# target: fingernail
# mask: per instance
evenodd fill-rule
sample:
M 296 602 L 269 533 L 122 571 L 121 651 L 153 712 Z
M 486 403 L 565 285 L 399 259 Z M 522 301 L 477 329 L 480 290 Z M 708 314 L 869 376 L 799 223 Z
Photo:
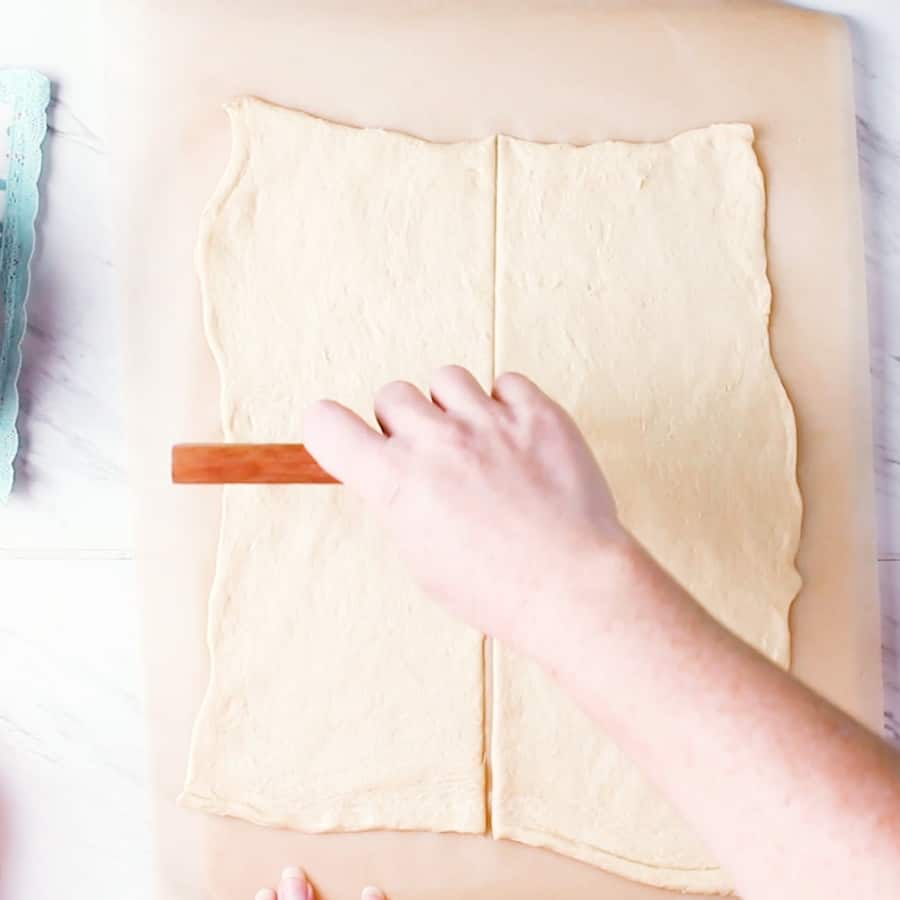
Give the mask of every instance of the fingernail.
M 277 900 L 277 896 L 274 890 L 267 888 L 258 891 L 255 896 L 254 900 Z
M 304 873 L 299 867 L 287 867 L 282 871 L 278 894 L 279 900 L 310 900 L 311 890 Z
M 367 886 L 362 889 L 361 900 L 385 900 L 385 896 L 381 890 L 372 886 Z

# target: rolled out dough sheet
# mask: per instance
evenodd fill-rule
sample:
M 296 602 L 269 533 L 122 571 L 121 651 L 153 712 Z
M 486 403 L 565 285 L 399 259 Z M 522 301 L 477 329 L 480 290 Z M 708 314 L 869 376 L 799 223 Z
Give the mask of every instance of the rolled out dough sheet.
M 796 479 L 796 431 L 793 412 L 770 355 L 768 328 L 771 295 L 766 275 L 764 187 L 749 125 L 716 125 L 657 144 L 602 143 L 582 148 L 500 139 L 498 162 L 496 329 L 498 369 L 529 372 L 575 416 L 607 474 L 623 521 L 717 618 L 779 664 L 789 663 L 788 611 L 801 583 L 794 564 L 800 534 L 801 502 Z M 728 890 L 728 878 L 676 815 L 617 748 L 531 663 L 496 645 L 494 652 L 492 763 L 494 835 L 551 848 L 649 884 L 700 892 Z
M 372 385 L 404 374 L 424 383 L 431 368 L 445 361 L 463 361 L 487 384 L 495 367 L 528 372 L 573 411 L 607 470 L 624 520 L 721 620 L 784 666 L 789 661 L 788 610 L 800 583 L 793 562 L 801 525 L 793 413 L 769 353 L 763 186 L 748 125 L 711 126 L 659 144 L 602 143 L 581 149 L 501 138 L 442 146 L 391 133 L 351 129 L 246 98 L 230 106 L 235 145 L 229 168 L 204 217 L 198 253 L 208 332 L 221 374 L 224 429 L 228 440 L 300 440 L 303 405 L 327 393 L 369 414 Z M 228 488 L 209 623 L 212 678 L 195 730 L 184 803 L 201 809 L 309 831 L 380 828 L 483 832 L 485 825 L 482 639 L 420 599 L 365 512 L 339 488 Z M 727 890 L 727 879 L 689 830 L 626 758 L 534 666 L 496 647 L 493 684 L 493 835 L 548 847 L 649 884 L 698 891 Z
M 421 596 L 357 502 L 340 488 L 234 487 L 225 491 L 217 569 L 209 609 L 210 683 L 195 727 L 183 803 L 194 808 L 310 831 L 386 828 L 481 833 L 485 829 L 483 637 L 451 620 Z M 368 415 L 373 385 L 401 376 L 424 382 L 432 368 L 457 359 L 488 382 L 492 347 L 493 241 L 495 144 L 490 140 L 441 147 L 400 135 L 345 128 L 256 101 L 242 99 L 229 107 L 234 146 L 229 167 L 203 217 L 198 256 L 209 339 L 220 369 L 225 438 L 232 441 L 300 441 L 302 408 L 323 395 L 335 396 Z

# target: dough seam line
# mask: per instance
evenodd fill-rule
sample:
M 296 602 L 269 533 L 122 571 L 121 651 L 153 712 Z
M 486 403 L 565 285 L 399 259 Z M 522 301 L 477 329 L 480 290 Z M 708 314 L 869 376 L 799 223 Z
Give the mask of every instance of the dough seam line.
M 493 770 L 492 766 L 494 687 L 493 668 L 493 640 L 484 634 L 482 659 L 483 663 L 484 715 L 483 744 L 485 804 L 485 834 L 496 840 L 493 831 Z M 494 165 L 493 248 L 491 347 L 491 389 L 497 376 L 498 263 L 499 231 L 499 192 L 500 188 L 499 169 L 500 162 L 499 151 L 500 142 L 498 135 L 493 135 Z

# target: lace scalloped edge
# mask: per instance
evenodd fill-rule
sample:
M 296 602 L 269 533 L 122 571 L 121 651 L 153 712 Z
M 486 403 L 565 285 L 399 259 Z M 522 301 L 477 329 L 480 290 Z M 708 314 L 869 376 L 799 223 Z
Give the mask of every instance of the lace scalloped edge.
M 14 459 L 18 448 L 19 438 L 16 424 L 19 406 L 18 378 L 21 367 L 21 345 L 26 328 L 26 301 L 29 287 L 31 259 L 35 243 L 35 221 L 39 205 L 38 182 L 42 164 L 41 146 L 46 130 L 46 111 L 50 98 L 50 81 L 40 73 L 29 70 L 0 70 L 0 102 L 13 107 L 8 146 L 9 158 L 6 193 L 6 208 L 0 233 L 0 299 L 2 303 L 3 327 L 0 333 L 0 501 L 5 500 L 12 488 Z

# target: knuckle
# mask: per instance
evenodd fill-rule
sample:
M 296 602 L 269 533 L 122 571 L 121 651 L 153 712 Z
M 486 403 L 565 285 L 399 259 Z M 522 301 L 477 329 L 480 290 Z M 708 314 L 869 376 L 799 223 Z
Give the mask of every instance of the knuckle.
M 446 422 L 442 439 L 447 445 L 456 447 L 468 444 L 469 440 L 469 435 L 467 426 L 460 420 L 450 419 Z
M 404 479 L 407 472 L 399 463 L 398 459 L 391 455 L 386 455 L 382 460 L 376 475 L 368 486 L 372 495 L 382 506 L 389 507 L 395 505 L 401 493 L 404 483 Z
M 568 415 L 564 409 L 554 402 L 549 401 L 536 403 L 531 407 L 530 416 L 533 427 L 544 435 L 554 434 L 552 435 L 562 434 L 567 428 L 570 420 Z
M 441 442 L 445 450 L 455 455 L 469 455 L 475 450 L 476 441 L 472 429 L 464 422 L 456 420 L 451 420 L 446 423 L 441 436 Z
M 541 411 L 546 420 L 555 424 L 559 424 L 567 420 L 568 416 L 564 409 L 558 404 L 552 401 L 548 401 L 541 404 Z

